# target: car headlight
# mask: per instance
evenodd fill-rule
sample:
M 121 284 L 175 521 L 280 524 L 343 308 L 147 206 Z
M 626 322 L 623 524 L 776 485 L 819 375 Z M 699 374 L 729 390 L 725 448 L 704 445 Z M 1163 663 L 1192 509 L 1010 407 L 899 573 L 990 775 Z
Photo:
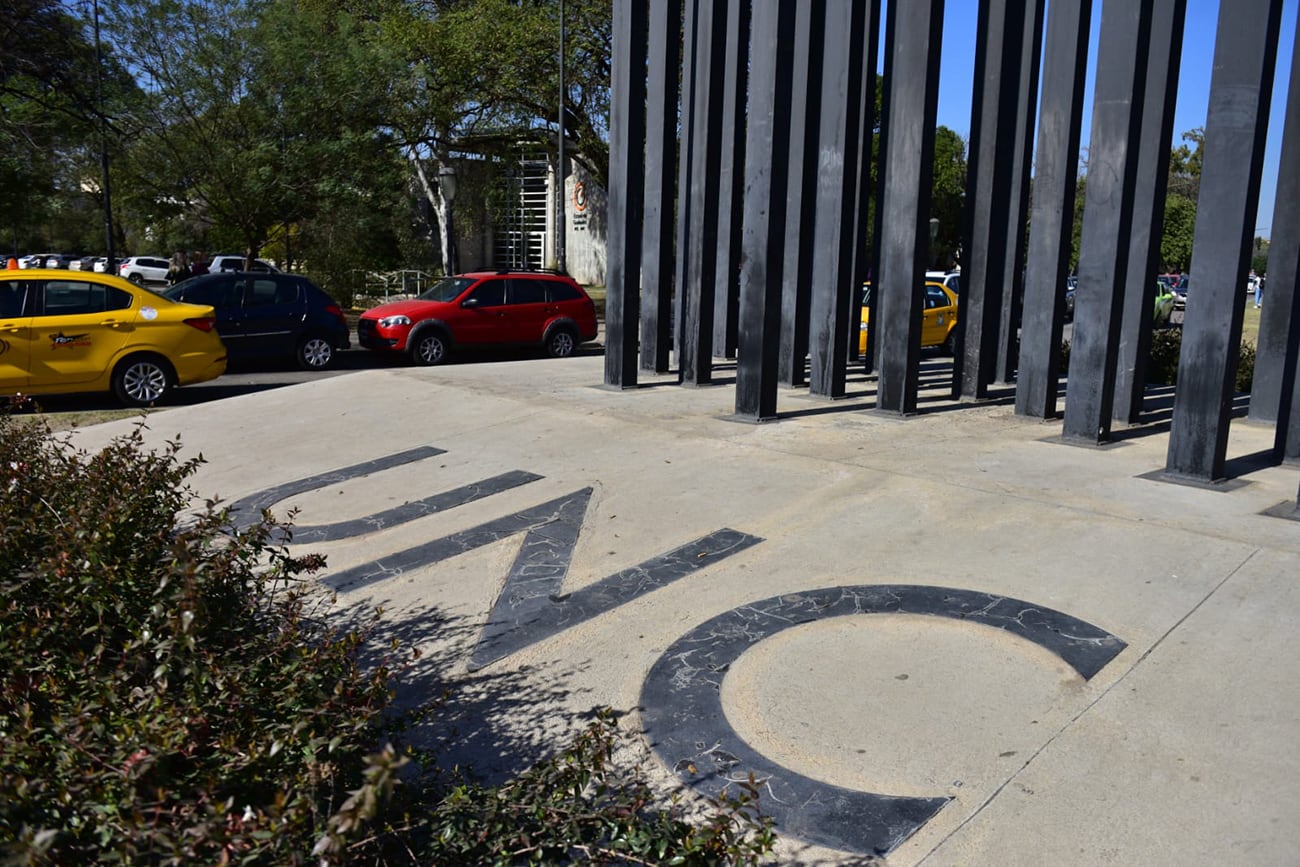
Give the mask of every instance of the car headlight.
M 409 317 L 405 315 L 395 315 L 379 319 L 379 326 L 387 328 L 397 326 L 410 325 L 411 321 Z

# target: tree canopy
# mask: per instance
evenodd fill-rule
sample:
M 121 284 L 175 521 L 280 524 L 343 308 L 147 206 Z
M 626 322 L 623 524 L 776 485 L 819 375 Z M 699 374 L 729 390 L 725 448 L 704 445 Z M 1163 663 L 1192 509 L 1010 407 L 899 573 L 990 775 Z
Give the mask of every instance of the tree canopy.
M 89 9 L 52 0 L 14 0 L 14 13 L 0 24 L 0 198 L 16 223 L 6 234 L 14 252 L 42 246 L 74 251 L 99 249 L 103 228 L 96 181 L 102 133 L 111 158 L 117 245 L 119 252 L 234 249 L 339 272 L 350 267 L 440 266 L 446 254 L 446 204 L 438 172 L 454 160 L 517 159 L 524 152 L 556 153 L 559 113 L 559 3 L 549 0 L 100 0 L 103 62 L 98 77 Z M 601 183 L 606 176 L 610 9 L 604 0 L 566 0 L 564 113 L 567 155 Z M 461 189 L 475 185 L 483 173 L 466 172 Z

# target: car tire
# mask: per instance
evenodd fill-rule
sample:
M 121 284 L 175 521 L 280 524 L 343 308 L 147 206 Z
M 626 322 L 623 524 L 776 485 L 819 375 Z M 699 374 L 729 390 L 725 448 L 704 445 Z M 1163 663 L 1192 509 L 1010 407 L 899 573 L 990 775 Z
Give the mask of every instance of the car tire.
M 143 287 L 145 282 L 142 275 L 138 273 L 133 273 L 128 276 L 128 280 L 135 285 Z
M 311 371 L 325 370 L 331 367 L 336 359 L 334 349 L 327 339 L 317 336 L 310 336 L 303 339 L 298 345 L 296 353 L 296 359 L 300 368 Z
M 957 354 L 956 337 L 956 330 L 952 329 L 946 338 L 942 346 L 945 354 L 955 358 Z
M 175 377 L 169 363 L 155 356 L 147 355 L 136 355 L 128 358 L 118 364 L 112 375 L 112 388 L 118 399 L 126 406 L 138 408 L 147 407 L 162 401 L 172 389 Z
M 575 332 L 569 326 L 556 326 L 547 334 L 544 344 L 548 356 L 554 358 L 564 358 L 572 356 L 577 349 L 578 343 Z
M 415 363 L 424 366 L 432 366 L 440 364 L 445 360 L 448 349 L 448 342 L 445 334 L 440 331 L 432 329 L 426 329 L 416 335 L 410 346 L 410 354 Z

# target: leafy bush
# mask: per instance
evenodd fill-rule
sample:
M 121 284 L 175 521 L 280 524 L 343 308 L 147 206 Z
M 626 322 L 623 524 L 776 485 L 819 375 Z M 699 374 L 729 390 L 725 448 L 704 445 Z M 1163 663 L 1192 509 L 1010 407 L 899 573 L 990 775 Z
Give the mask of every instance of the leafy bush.
M 179 443 L 151 453 L 143 445 L 143 425 L 92 455 L 38 425 L 20 425 L 0 413 L 0 768 L 0 859 L 20 863 L 84 863 L 107 860 L 177 863 L 510 863 L 569 859 L 647 863 L 753 862 L 773 845 L 770 823 L 758 816 L 753 786 L 697 816 L 675 803 L 660 809 L 639 772 L 612 761 L 617 735 L 611 714 L 600 714 L 571 747 L 498 789 L 442 773 L 431 756 L 393 744 L 403 722 L 390 708 L 400 657 L 361 663 L 374 618 L 344 630 L 309 576 L 324 560 L 273 545 L 282 527 L 268 517 L 244 530 L 236 530 L 214 501 L 197 502 L 188 482 L 202 458 L 181 460 Z
M 1169 385 L 1176 384 L 1181 346 L 1182 328 L 1156 329 L 1152 335 L 1152 340 L 1147 373 L 1147 382 Z M 1235 390 L 1240 393 L 1248 393 L 1252 386 L 1256 355 L 1256 346 L 1249 341 L 1241 343 L 1234 383 Z
M 1257 352 L 1254 343 L 1245 342 L 1241 345 L 1238 365 L 1233 385 L 1238 393 L 1249 393 L 1252 387 Z
M 1147 383 L 1170 385 L 1176 384 L 1181 346 L 1182 328 L 1161 328 L 1153 330 L 1146 375 Z M 1252 387 L 1257 348 L 1252 342 L 1242 342 L 1234 384 L 1238 393 L 1248 393 Z M 1070 355 L 1070 340 L 1063 340 L 1061 346 L 1061 372 L 1068 372 Z
M 185 483 L 201 459 L 180 460 L 176 443 L 157 454 L 144 451 L 140 429 L 90 456 L 32 426 L 19 426 L 0 421 L 0 580 L 5 601 L 0 614 L 0 657 L 7 673 L 0 691 L 0 837 L 10 854 L 83 864 L 111 852 L 124 859 L 213 862 L 250 855 L 288 862 L 310 850 L 325 823 L 362 776 L 389 693 L 385 668 L 362 671 L 356 660 L 363 633 L 340 633 L 313 615 L 321 597 L 297 577 L 322 565 L 319 557 L 296 558 L 270 544 L 270 521 L 235 533 L 210 502 L 185 522 L 178 520 L 193 498 Z
M 1182 328 L 1153 329 L 1146 373 L 1147 383 L 1171 385 L 1176 382 L 1181 344 Z

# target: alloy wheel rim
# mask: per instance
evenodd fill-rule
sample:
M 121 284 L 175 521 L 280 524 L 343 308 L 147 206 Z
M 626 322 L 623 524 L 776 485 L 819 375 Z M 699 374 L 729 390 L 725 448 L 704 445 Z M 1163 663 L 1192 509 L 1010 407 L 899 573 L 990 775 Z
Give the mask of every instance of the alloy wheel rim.
M 420 346 L 421 356 L 425 361 L 434 362 L 440 361 L 444 353 L 443 345 L 441 340 L 435 337 L 430 337 L 422 341 Z
M 304 359 L 308 365 L 314 368 L 323 367 L 328 363 L 331 357 L 331 348 L 326 341 L 319 339 L 311 339 L 304 346 L 303 353 Z
M 158 400 L 164 393 L 166 386 L 166 374 L 159 366 L 151 364 L 136 364 L 129 368 L 124 377 L 124 386 L 127 393 L 134 400 L 147 403 Z

